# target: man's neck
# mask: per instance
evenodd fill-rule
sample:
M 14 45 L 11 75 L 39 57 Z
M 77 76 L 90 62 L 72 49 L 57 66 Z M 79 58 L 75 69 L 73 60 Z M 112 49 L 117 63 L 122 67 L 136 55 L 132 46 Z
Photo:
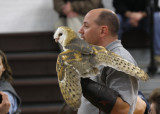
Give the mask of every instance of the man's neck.
M 109 37 L 111 38 L 106 38 L 105 42 L 101 45 L 104 47 L 105 47 L 111 43 L 119 39 L 117 38 L 119 37 Z

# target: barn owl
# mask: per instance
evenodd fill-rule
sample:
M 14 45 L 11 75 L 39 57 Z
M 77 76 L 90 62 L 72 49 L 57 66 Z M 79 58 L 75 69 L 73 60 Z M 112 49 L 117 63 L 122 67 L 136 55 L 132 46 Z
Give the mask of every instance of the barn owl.
M 80 107 L 81 102 L 82 88 L 81 90 L 80 78 L 83 77 L 87 77 L 96 76 L 100 73 L 99 69 L 98 69 L 100 65 L 107 66 L 111 67 L 119 71 L 121 71 L 125 73 L 135 77 L 142 80 L 146 80 L 148 79 L 148 75 L 141 69 L 133 64 L 122 58 L 116 54 L 108 50 L 103 47 L 89 44 L 85 41 L 79 38 L 77 38 L 76 34 L 72 29 L 67 27 L 61 26 L 56 31 L 54 35 L 54 37 L 55 41 L 60 43 L 63 47 L 64 51 L 60 53 L 57 60 L 56 69 L 58 76 L 58 80 L 61 92 L 65 101 L 71 108 L 76 109 Z

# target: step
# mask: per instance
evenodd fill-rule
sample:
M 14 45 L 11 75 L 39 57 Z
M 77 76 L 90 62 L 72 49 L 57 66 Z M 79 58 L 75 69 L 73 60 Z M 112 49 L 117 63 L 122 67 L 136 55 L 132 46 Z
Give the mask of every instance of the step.
M 57 79 L 58 78 L 48 78 L 44 77 L 46 78 L 42 78 L 26 79 L 17 79 L 14 81 L 13 86 L 18 94 L 22 100 L 22 104 L 41 103 L 39 104 L 48 103 L 55 103 L 62 102 L 64 101 L 60 91 L 59 85 Z
M 140 68 L 144 68 L 144 69 L 148 67 L 150 63 L 150 55 L 151 57 L 150 53 L 150 49 L 148 48 L 144 48 L 146 49 L 127 49 L 136 61 L 138 65 Z
M 23 106 L 21 108 L 22 111 L 21 114 L 59 114 L 60 110 L 61 110 L 63 105 L 62 106 L 62 102 L 61 104 L 38 104 L 34 105 L 36 104 L 31 104 Z M 71 108 L 70 110 L 68 106 L 64 108 L 64 112 L 60 114 L 77 114 L 77 112 L 76 111 L 72 111 Z M 71 113 L 68 112 L 71 110 Z
M 6 54 L 8 59 L 8 61 L 12 69 L 14 77 L 21 77 L 25 76 L 29 77 L 29 76 L 52 75 L 57 75 L 56 70 L 56 65 L 58 54 L 59 53 L 51 52 L 37 52 L 39 53 L 31 52 L 22 52 L 20 53 L 8 53 Z
M 159 72 L 150 77 L 150 79 L 148 81 L 144 82 L 145 81 L 140 81 L 139 86 L 139 90 L 143 92 L 147 99 L 148 97 L 149 99 L 149 96 L 154 89 L 156 88 L 160 88 L 160 67 L 159 68 L 158 72 L 159 70 Z
M 38 51 L 59 51 L 59 47 L 57 43 L 56 44 L 54 40 L 53 39 L 53 32 L 49 32 L 51 31 L 47 32 L 36 32 L 20 33 L 1 33 L 0 36 L 0 49 L 6 52 L 18 52 L 35 51 L 33 52 Z

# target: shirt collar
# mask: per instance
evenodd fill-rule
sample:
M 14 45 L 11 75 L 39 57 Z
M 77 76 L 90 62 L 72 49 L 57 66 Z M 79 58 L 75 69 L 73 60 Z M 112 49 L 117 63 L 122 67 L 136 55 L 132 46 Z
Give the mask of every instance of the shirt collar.
M 107 49 L 111 51 L 116 48 L 118 47 L 122 47 L 121 40 L 116 40 L 106 46 Z

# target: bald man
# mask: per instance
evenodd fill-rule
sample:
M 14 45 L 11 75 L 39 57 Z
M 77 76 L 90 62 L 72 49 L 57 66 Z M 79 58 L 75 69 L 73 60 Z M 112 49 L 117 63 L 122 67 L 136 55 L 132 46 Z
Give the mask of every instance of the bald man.
M 99 114 L 97 113 L 106 114 L 133 114 L 136 105 L 138 90 L 138 80 L 134 77 L 130 76 L 126 74 L 115 70 L 115 69 L 108 67 L 103 68 L 102 66 L 101 71 L 101 75 L 100 75 L 96 77 L 92 77 L 90 81 L 90 79 L 83 79 L 81 80 L 82 90 L 83 94 L 82 101 L 80 108 L 78 110 L 78 114 Z M 102 9 L 96 9 L 89 11 L 86 15 L 84 19 L 83 24 L 79 31 L 79 32 L 84 40 L 91 44 L 105 47 L 107 49 L 119 55 L 123 58 L 136 65 L 137 65 L 136 61 L 134 59 L 131 55 L 122 45 L 120 40 L 118 40 L 119 21 L 116 14 L 112 11 L 107 9 L 100 8 Z

